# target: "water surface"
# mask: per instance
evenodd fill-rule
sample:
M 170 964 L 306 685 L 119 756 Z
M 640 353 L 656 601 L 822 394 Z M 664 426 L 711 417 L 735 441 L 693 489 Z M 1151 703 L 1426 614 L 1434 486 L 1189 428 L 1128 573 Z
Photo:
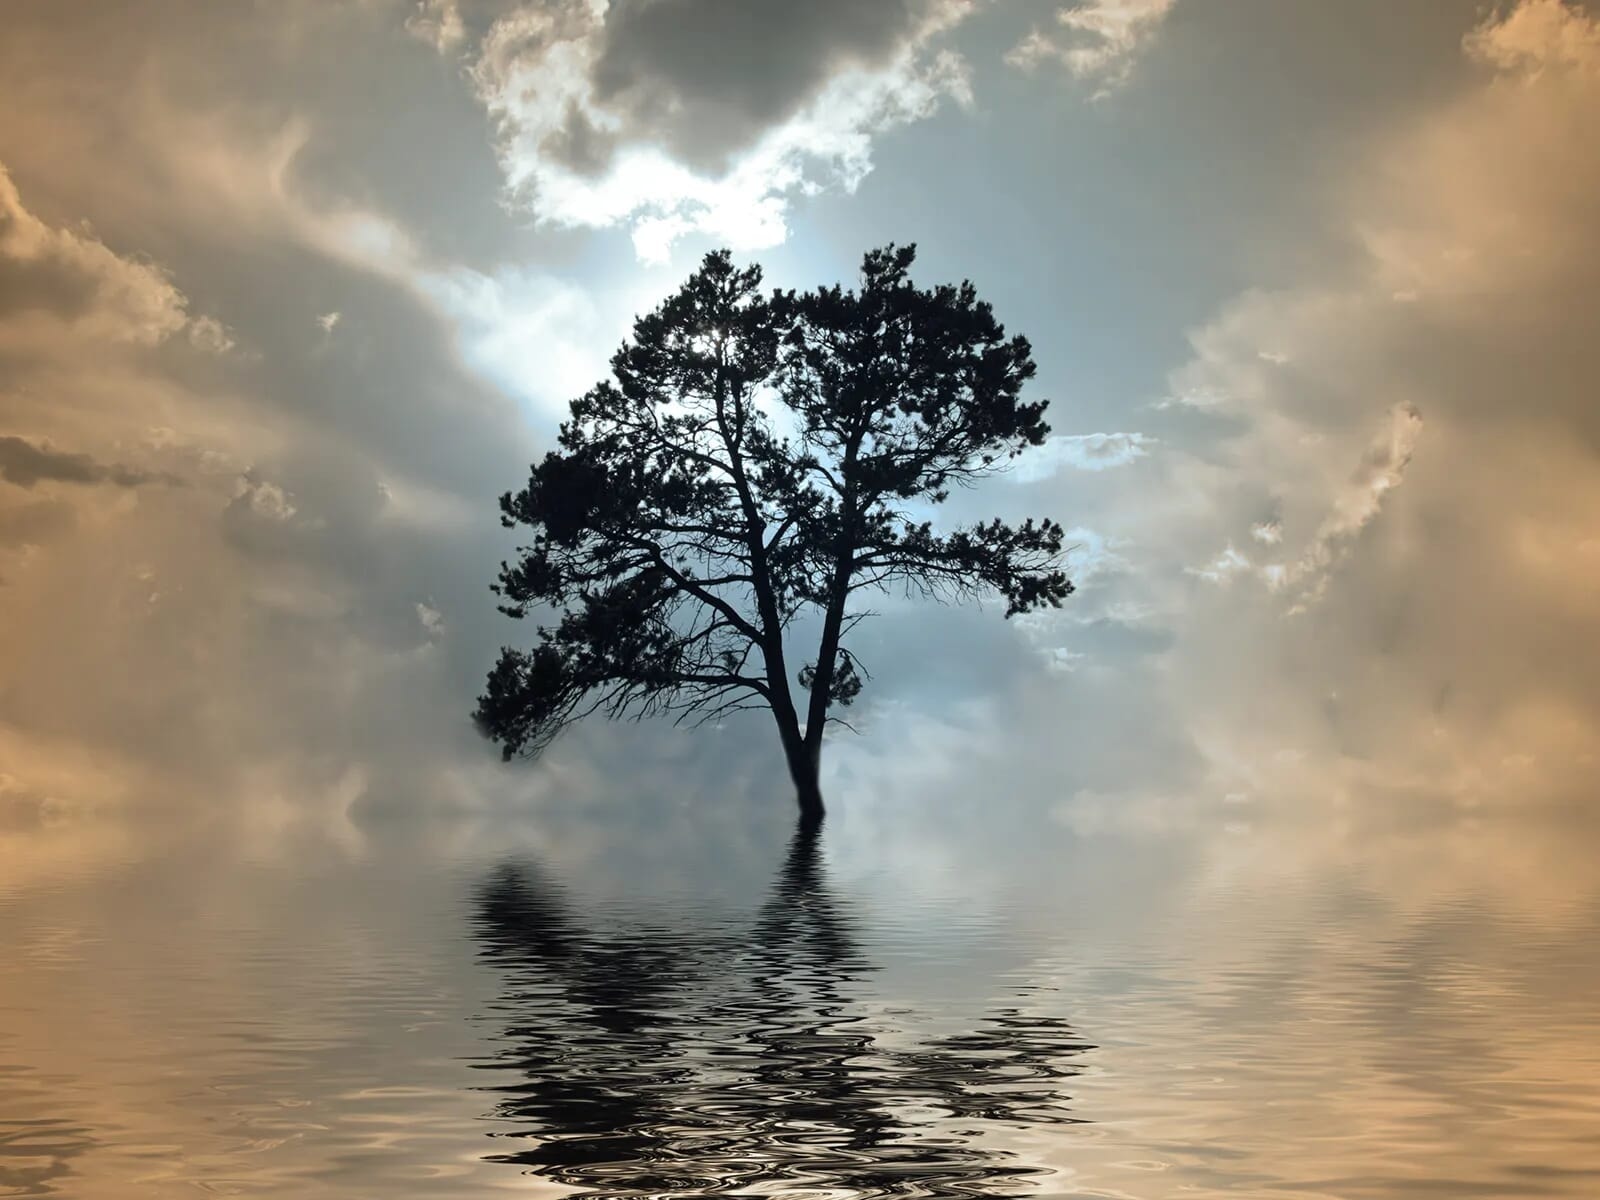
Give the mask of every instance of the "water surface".
M 0 840 L 0 1195 L 112 1198 L 230 1195 L 465 1197 L 505 1191 L 545 1196 L 1590 1197 L 1600 1193 L 1600 924 L 1588 835 L 1566 829 L 1456 821 L 1430 829 L 1109 829 L 1049 822 L 1009 835 L 845 816 L 814 836 L 769 819 L 739 830 L 633 829 L 544 820 L 196 833 L 100 821 L 10 829 Z

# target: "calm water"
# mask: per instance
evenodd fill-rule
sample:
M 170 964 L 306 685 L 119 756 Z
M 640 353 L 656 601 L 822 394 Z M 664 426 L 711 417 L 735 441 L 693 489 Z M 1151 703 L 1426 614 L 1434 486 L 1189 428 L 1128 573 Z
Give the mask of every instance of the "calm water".
M 84 821 L 0 829 L 0 1195 L 118 1198 L 226 1195 L 464 1197 L 504 1191 L 537 1196 L 1586 1197 L 1600 1195 L 1600 919 L 1591 835 L 1554 826 L 1454 821 L 1434 827 L 1072 820 L 1006 833 L 981 822 L 835 815 L 819 839 L 791 833 L 777 820 L 697 825 L 692 811 L 627 833 L 580 819 L 360 826 L 289 818 L 248 828 L 194 830 Z

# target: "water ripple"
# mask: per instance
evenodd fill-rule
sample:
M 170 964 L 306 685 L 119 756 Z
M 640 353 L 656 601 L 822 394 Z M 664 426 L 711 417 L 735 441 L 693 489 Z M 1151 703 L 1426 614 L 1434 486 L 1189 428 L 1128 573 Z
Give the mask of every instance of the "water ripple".
M 474 917 L 484 956 L 502 977 L 502 997 L 493 1007 L 501 1049 L 475 1066 L 502 1077 L 484 1088 L 497 1096 L 492 1118 L 510 1127 L 498 1135 L 524 1144 L 492 1156 L 597 1198 L 726 1194 L 889 1196 L 1011 1196 L 1049 1170 L 998 1144 L 996 1134 L 1076 1123 L 1065 1087 L 1092 1048 L 1067 1022 L 1015 1004 L 988 1012 L 971 1030 L 919 1040 L 904 1013 L 892 1016 L 868 1001 L 860 984 L 872 971 L 847 906 L 832 895 L 820 859 L 816 829 L 798 830 L 767 901 L 751 921 L 713 927 L 604 930 L 584 926 L 558 884 L 532 862 L 502 866 L 481 888 Z

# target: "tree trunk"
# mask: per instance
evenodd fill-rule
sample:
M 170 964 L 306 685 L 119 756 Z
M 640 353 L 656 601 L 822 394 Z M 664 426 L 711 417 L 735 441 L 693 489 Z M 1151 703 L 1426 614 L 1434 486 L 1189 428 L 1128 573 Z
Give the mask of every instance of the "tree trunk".
M 845 452 L 844 469 L 847 491 L 841 498 L 841 531 L 835 549 L 835 561 L 812 686 L 808 699 L 805 741 L 810 772 L 814 778 L 819 774 L 821 753 L 826 730 L 834 677 L 837 665 L 844 614 L 849 595 L 856 541 L 856 516 L 853 477 L 861 434 L 852 435 Z
M 805 741 L 813 774 L 819 770 L 821 751 L 827 725 L 830 696 L 838 657 L 840 636 L 846 592 L 844 586 L 837 583 L 825 617 L 817 662 L 808 701 Z
M 791 778 L 795 786 L 801 825 L 820 822 L 824 813 L 824 805 L 820 789 L 817 764 L 799 730 L 797 716 L 792 705 L 774 704 L 773 709 Z
M 820 821 L 825 811 L 820 785 L 817 761 L 802 740 L 796 738 L 792 745 L 785 739 L 786 758 L 792 779 L 796 788 L 796 796 L 802 824 Z

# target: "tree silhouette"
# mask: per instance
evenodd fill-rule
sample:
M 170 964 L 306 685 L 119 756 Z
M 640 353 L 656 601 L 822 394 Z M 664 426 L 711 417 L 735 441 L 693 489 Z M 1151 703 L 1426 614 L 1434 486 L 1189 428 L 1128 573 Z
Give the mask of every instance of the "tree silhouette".
M 845 639 L 866 613 L 853 601 L 864 590 L 898 588 L 942 599 L 999 593 L 1010 615 L 1061 602 L 1073 588 L 1059 568 L 1063 530 L 1051 520 L 936 530 L 926 511 L 1046 438 L 1045 401 L 1020 398 L 1035 369 L 1027 339 L 1007 336 L 970 283 L 919 289 L 908 278 L 915 247 L 889 247 L 865 255 L 858 288 L 762 293 L 760 267 L 737 268 L 726 251 L 711 253 L 677 293 L 643 318 L 611 361 L 612 376 L 573 402 L 556 450 L 532 467 L 527 487 L 501 498 L 502 523 L 533 532 L 494 586 L 507 616 L 555 610 L 531 649 L 505 648 L 479 700 L 476 720 L 507 756 L 538 753 L 570 722 L 598 709 L 615 717 L 666 713 L 703 722 L 751 706 L 772 712 L 803 814 L 822 813 L 818 774 L 825 727 L 859 694 L 864 676 Z M 802 613 L 820 617 L 817 651 L 794 675 L 803 699 L 793 696 L 785 636 Z

